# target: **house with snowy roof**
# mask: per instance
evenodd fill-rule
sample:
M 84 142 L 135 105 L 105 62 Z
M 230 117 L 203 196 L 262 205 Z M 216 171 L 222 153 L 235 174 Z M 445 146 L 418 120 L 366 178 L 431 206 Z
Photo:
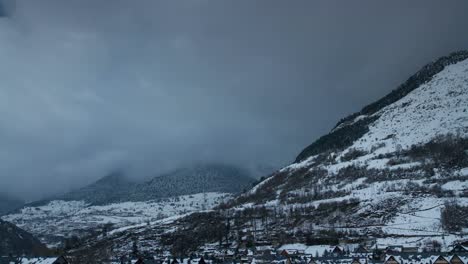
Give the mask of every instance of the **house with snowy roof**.
M 384 264 L 400 264 L 400 262 L 394 257 L 396 256 L 390 256 L 385 260 Z
M 433 264 L 450 264 L 443 256 L 439 256 L 434 262 Z
M 450 252 L 451 253 L 455 253 L 460 254 L 458 253 L 463 253 L 467 254 L 468 252 L 468 248 L 465 247 L 460 244 L 458 244 L 454 246 Z
M 451 259 L 450 260 L 450 264 L 467 264 L 457 255 L 453 255 Z
M 344 255 L 345 253 L 344 249 L 339 246 L 336 246 L 332 249 L 331 254 L 335 257 L 339 257 Z
M 372 256 L 373 253 L 369 250 L 363 245 L 359 245 L 359 246 L 355 248 L 355 249 L 351 254 L 352 257 L 367 257 Z

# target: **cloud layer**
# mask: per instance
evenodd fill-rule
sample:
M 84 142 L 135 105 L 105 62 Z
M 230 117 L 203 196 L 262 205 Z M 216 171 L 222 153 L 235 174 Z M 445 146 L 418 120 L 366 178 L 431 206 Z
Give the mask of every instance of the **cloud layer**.
M 464 13 L 468 8 L 468 3 L 460 1 L 394 1 L 390 2 L 360 1 L 227 1 L 193 0 L 169 1 L 17 0 L 8 17 L 0 18 L 0 149 L 0 190 L 33 199 L 88 183 L 115 169 L 125 169 L 132 177 L 146 177 L 190 162 L 219 161 L 250 166 L 261 164 L 281 165 L 290 162 L 301 149 L 331 128 L 338 119 L 389 92 L 427 62 L 452 51 L 468 48 L 468 36 L 465 31 L 468 19 Z

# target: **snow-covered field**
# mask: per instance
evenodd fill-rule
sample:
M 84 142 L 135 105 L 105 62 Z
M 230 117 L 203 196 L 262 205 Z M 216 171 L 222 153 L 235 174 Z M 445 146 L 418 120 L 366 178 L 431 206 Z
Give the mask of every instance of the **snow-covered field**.
M 19 213 L 7 215 L 2 217 L 3 220 L 11 222 L 37 236 L 50 245 L 55 243 L 48 238 L 53 237 L 69 237 L 73 235 L 81 235 L 84 231 L 98 230 L 102 229 L 102 226 L 108 224 L 112 229 L 116 229 L 146 224 L 158 220 L 203 210 L 207 210 L 231 198 L 232 194 L 220 193 L 198 194 L 188 195 L 144 202 L 127 202 L 98 206 L 89 205 L 82 201 L 52 201 L 43 206 L 33 207 L 24 207 Z

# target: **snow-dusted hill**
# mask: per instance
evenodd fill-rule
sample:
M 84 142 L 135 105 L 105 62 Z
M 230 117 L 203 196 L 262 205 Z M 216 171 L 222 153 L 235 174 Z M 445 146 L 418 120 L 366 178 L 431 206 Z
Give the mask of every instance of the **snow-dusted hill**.
M 145 225 L 150 222 L 193 212 L 205 210 L 209 209 L 223 202 L 232 197 L 232 194 L 222 193 L 201 193 L 199 194 L 180 196 L 156 200 L 140 202 L 129 202 L 115 203 L 101 206 L 88 204 L 84 201 L 67 201 L 55 200 L 41 206 L 26 207 L 22 209 L 17 213 L 4 216 L 3 220 L 11 222 L 35 235 L 43 241 L 51 246 L 57 246 L 62 242 L 64 238 L 69 238 L 73 236 L 81 237 L 89 235 L 98 235 L 104 232 L 136 225 Z
M 30 232 L 50 246 L 60 246 L 64 240 L 77 237 L 95 236 L 109 230 L 142 224 L 161 219 L 209 209 L 231 198 L 235 194 L 250 186 L 254 180 L 249 173 L 238 167 L 220 164 L 200 164 L 176 170 L 166 174 L 157 176 L 148 181 L 137 183 L 131 181 L 121 172 L 112 173 L 87 186 L 54 198 L 25 205 L 24 207 L 2 217 L 3 220 L 8 221 Z
M 146 181 L 140 182 L 131 181 L 122 171 L 114 172 L 100 179 L 93 183 L 73 191 L 41 201 L 39 201 L 29 204 L 33 206 L 43 205 L 51 201 L 57 200 L 74 201 L 84 201 L 89 204 L 96 205 L 104 205 L 112 203 L 118 203 L 130 201 L 146 201 L 170 197 L 208 192 L 230 193 L 235 194 L 239 193 L 246 189 L 250 188 L 255 180 L 249 171 L 236 166 L 214 163 L 207 164 L 197 164 L 177 169 L 161 175 L 157 175 Z
M 425 67 L 388 95 L 357 113 L 341 120 L 335 128 L 302 151 L 294 163 L 280 170 L 258 184 L 248 192 L 222 206 L 218 212 L 225 223 L 235 230 L 244 230 L 245 237 L 241 237 L 231 230 L 224 234 L 233 243 L 250 243 L 267 241 L 273 244 L 289 243 L 334 244 L 346 240 L 386 245 L 425 246 L 428 240 L 434 240 L 446 247 L 455 242 L 468 241 L 468 109 L 468 52 L 462 51 L 437 60 Z M 215 242 L 208 239 L 203 243 Z
M 318 235 L 318 230 L 330 230 L 347 233 L 351 237 L 363 237 L 372 238 L 382 243 L 417 244 L 425 237 L 437 238 L 442 243 L 450 243 L 456 240 L 468 240 L 468 223 L 465 219 L 468 213 L 468 52 L 459 52 L 443 58 L 425 67 L 386 98 L 365 108 L 360 112 L 344 119 L 327 135 L 321 138 L 303 151 L 292 165 L 286 167 L 256 186 L 249 192 L 236 199 L 229 207 L 239 210 L 250 208 L 262 208 L 302 215 L 293 226 L 296 231 Z
M 464 51 L 451 54 L 429 64 L 384 98 L 341 120 L 333 130 L 310 145 L 299 154 L 294 163 L 278 171 L 255 186 L 249 191 L 219 205 L 215 210 L 171 217 L 123 227 L 110 232 L 107 236 L 95 235 L 84 240 L 72 251 L 78 254 L 85 252 L 104 252 L 110 249 L 122 253 L 131 251 L 132 243 L 138 243 L 141 250 L 158 249 L 183 255 L 202 247 L 220 245 L 224 248 L 243 248 L 257 244 L 279 246 L 284 244 L 333 245 L 342 242 L 360 243 L 365 242 L 371 245 L 397 245 L 422 247 L 439 243 L 445 248 L 456 242 L 468 241 L 468 123 L 468 52 Z M 99 215 L 97 206 L 93 214 Z

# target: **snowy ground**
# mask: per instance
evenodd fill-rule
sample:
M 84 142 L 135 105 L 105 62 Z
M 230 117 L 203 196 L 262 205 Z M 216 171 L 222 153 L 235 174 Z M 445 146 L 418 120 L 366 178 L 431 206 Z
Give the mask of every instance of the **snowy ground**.
M 232 195 L 224 193 L 207 193 L 182 196 L 153 201 L 141 202 L 130 202 L 118 203 L 101 206 L 94 206 L 88 205 L 83 201 L 53 201 L 43 206 L 23 208 L 19 213 L 7 215 L 2 217 L 3 220 L 11 222 L 41 238 L 42 240 L 52 246 L 56 242 L 49 239 L 50 233 L 55 237 L 69 237 L 72 235 L 80 235 L 83 231 L 95 229 L 101 229 L 102 225 L 108 224 L 112 224 L 112 228 L 123 229 L 127 227 L 134 227 L 137 225 L 143 225 L 158 220 L 185 214 L 197 211 L 209 209 L 232 197 Z
M 424 164 L 414 160 L 403 160 L 402 164 L 389 164 L 390 158 L 383 154 L 396 153 L 415 145 L 427 143 L 439 136 L 451 134 L 460 137 L 468 138 L 468 59 L 446 67 L 429 81 L 411 92 L 406 96 L 375 113 L 376 121 L 370 124 L 368 132 L 343 151 L 328 154 L 328 160 L 319 159 L 320 155 L 310 157 L 302 161 L 283 168 L 280 172 L 287 172 L 301 176 L 304 170 L 324 169 L 328 172 L 327 178 L 333 183 L 333 177 L 339 173 L 341 169 L 352 166 L 369 170 L 385 170 L 398 172 L 407 171 L 409 176 L 425 173 L 420 169 Z M 461 194 L 468 189 L 468 180 L 463 177 L 468 175 L 468 167 L 454 171 L 449 171 L 451 176 L 460 178 L 441 183 L 441 188 L 452 192 L 458 197 L 450 198 L 438 198 L 434 195 L 408 195 L 406 186 L 432 187 L 422 179 L 412 179 L 408 177 L 400 179 L 379 179 L 379 182 L 366 182 L 365 176 L 349 183 L 340 184 L 341 180 L 336 184 L 327 183 L 323 184 L 320 178 L 316 184 L 320 190 L 341 191 L 346 194 L 338 197 L 297 204 L 280 204 L 279 195 L 264 204 L 268 207 L 279 207 L 286 211 L 295 207 L 309 207 L 334 201 L 341 201 L 353 198 L 360 200 L 360 213 L 364 210 L 371 211 L 381 202 L 386 200 L 403 201 L 391 216 L 390 221 L 386 220 L 375 226 L 389 236 L 378 241 L 388 245 L 394 244 L 415 245 L 432 236 L 447 245 L 462 238 L 456 234 L 444 232 L 441 226 L 440 214 L 444 204 L 455 198 L 460 205 L 468 206 L 468 198 L 463 198 Z M 298 196 L 305 194 L 310 187 L 306 186 L 295 189 L 287 192 Z M 248 195 L 254 194 L 273 178 L 269 178 L 252 189 Z M 350 160 L 344 158 L 347 153 L 358 150 L 362 154 Z M 256 206 L 251 202 L 237 206 L 238 210 Z M 354 122 L 370 117 L 361 115 L 355 118 Z M 277 194 L 282 193 L 282 184 L 275 190 Z M 440 175 L 437 171 L 433 180 L 437 181 Z M 346 124 L 342 124 L 338 129 L 346 129 Z

